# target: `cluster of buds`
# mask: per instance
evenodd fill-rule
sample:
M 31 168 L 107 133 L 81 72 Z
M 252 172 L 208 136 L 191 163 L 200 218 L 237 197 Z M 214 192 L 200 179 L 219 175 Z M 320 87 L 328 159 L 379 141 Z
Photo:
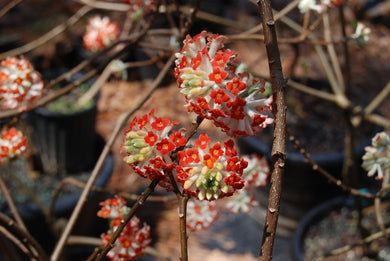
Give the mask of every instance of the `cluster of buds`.
M 13 127 L 8 130 L 3 130 L 2 132 L 2 136 L 0 139 L 0 163 L 2 163 L 18 156 L 25 152 L 27 149 L 26 138 L 21 131 L 20 131 Z
M 207 228 L 217 219 L 219 211 L 216 207 L 215 201 L 208 201 L 190 200 L 187 205 L 186 226 L 190 229 L 194 231 L 199 231 Z
M 145 248 L 150 245 L 151 241 L 150 236 L 150 227 L 145 222 L 142 228 L 140 228 L 140 220 L 134 216 L 126 225 L 114 244 L 113 248 L 108 252 L 107 257 L 112 260 L 119 261 L 132 260 L 139 256 L 143 256 Z M 107 245 L 110 240 L 112 235 L 118 227 L 123 221 L 124 218 L 128 213 L 130 209 L 126 206 L 126 202 L 123 198 L 116 196 L 115 198 L 106 200 L 100 203 L 102 209 L 98 212 L 98 216 L 104 218 L 109 219 L 110 224 L 110 228 L 107 234 L 103 234 L 101 237 L 103 246 Z
M 384 179 L 386 176 L 388 181 L 390 177 L 390 137 L 384 132 L 380 132 L 375 135 L 372 139 L 372 145 L 365 148 L 365 153 L 362 158 L 363 160 L 362 167 L 368 172 L 368 176 L 372 176 L 377 172 L 377 179 Z
M 97 15 L 90 19 L 86 28 L 86 31 L 83 37 L 83 43 L 86 49 L 95 52 L 100 50 L 106 47 L 111 45 L 115 41 L 116 41 L 119 35 L 119 29 L 117 23 L 110 21 L 109 17 L 103 17 L 103 18 Z
M 20 111 L 27 110 L 32 104 L 36 100 L 42 95 L 43 87 L 44 86 L 39 73 L 35 71 L 31 63 L 23 57 L 18 58 L 14 57 L 10 57 L 1 62 L 0 73 L 0 101 L 1 107 L 9 109 L 16 109 Z
M 237 152 L 234 148 L 234 144 L 233 140 L 229 140 L 223 144 L 218 142 L 211 146 L 209 137 L 205 134 L 201 134 L 199 138 L 195 142 L 192 148 L 188 148 L 178 153 L 179 164 L 176 168 L 177 172 L 176 176 L 179 182 L 181 182 L 183 188 L 187 193 L 196 197 L 200 200 L 213 200 L 227 196 L 231 196 L 235 191 L 244 187 L 244 181 L 241 177 L 245 168 L 247 167 L 247 162 L 237 156 Z
M 214 34 L 207 36 L 207 32 L 204 31 L 192 38 L 189 35 L 184 41 L 184 45 L 180 53 L 176 53 L 175 70 L 175 75 L 178 81 L 180 92 L 185 96 L 188 110 L 196 113 L 202 117 L 211 120 L 219 127 L 230 136 L 234 137 L 245 136 L 255 136 L 268 125 L 273 123 L 273 119 L 264 113 L 271 111 L 272 96 L 267 98 L 262 97 L 260 94 L 264 92 L 265 81 L 257 81 L 247 72 L 243 73 L 237 72 L 235 67 L 229 65 L 234 61 L 236 56 L 232 51 L 223 48 L 223 43 L 227 38 L 223 36 Z
M 129 12 L 131 12 L 132 16 L 131 16 L 134 21 L 137 21 L 142 15 L 147 14 L 155 10 L 156 6 L 156 1 L 154 0 L 122 0 L 122 2 L 129 4 L 130 8 Z
M 240 190 L 232 197 L 230 201 L 226 203 L 226 208 L 230 210 L 231 212 L 236 213 L 240 212 L 244 213 L 248 213 L 251 209 L 259 204 L 255 199 L 255 192 L 258 187 L 266 185 L 270 170 L 268 163 L 265 157 L 262 158 L 256 154 L 251 155 L 244 155 L 243 157 L 248 163 L 248 165 L 244 172 L 242 176 L 245 182 L 245 186 L 244 189 Z
M 361 22 L 357 22 L 355 32 L 351 37 L 361 46 L 365 46 L 368 42 L 369 40 L 369 36 L 371 32 L 371 29 L 362 23 Z
M 186 144 L 186 140 L 185 139 L 180 131 L 174 131 L 169 135 L 171 128 L 179 123 L 168 119 L 160 118 L 154 116 L 154 109 L 148 114 L 146 114 L 138 120 L 136 116 L 130 124 L 129 129 L 125 131 L 125 135 L 124 142 L 121 146 L 121 152 L 127 155 L 122 159 L 135 170 L 134 171 L 144 178 L 149 177 L 151 180 L 156 179 L 160 180 L 159 185 L 168 189 L 168 191 L 173 189 L 167 173 L 165 172 L 174 170 L 174 166 L 170 161 L 168 153 Z
M 318 4 L 316 0 L 300 0 L 298 7 L 301 13 L 305 13 L 310 10 L 317 11 L 315 12 L 322 13 L 325 9 L 326 11 L 326 8 L 334 6 L 335 7 L 341 6 L 343 3 L 343 1 L 341 0 L 320 0 Z

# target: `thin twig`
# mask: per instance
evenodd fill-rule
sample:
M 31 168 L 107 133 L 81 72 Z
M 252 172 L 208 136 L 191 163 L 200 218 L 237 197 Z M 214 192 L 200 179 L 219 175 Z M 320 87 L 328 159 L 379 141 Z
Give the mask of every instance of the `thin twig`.
M 8 51 L 0 54 L 0 60 L 4 59 L 7 57 L 11 56 L 15 56 L 28 52 L 41 45 L 48 42 L 56 36 L 65 31 L 65 29 L 73 25 L 82 17 L 87 13 L 92 10 L 92 8 L 87 6 L 84 6 L 81 8 L 72 16 L 64 23 L 57 26 L 48 32 L 37 39 L 25 45 Z
M 24 0 L 15 0 L 11 1 L 0 10 L 0 18 L 1 18 L 11 9 L 23 1 Z
M 7 203 L 11 213 L 15 220 L 21 228 L 25 229 L 27 232 L 27 229 L 17 209 L 14 201 L 2 177 L 2 175 L 0 175 L 0 190 L 3 194 Z
M 295 137 L 291 135 L 289 135 L 289 140 L 293 143 L 295 147 L 305 158 L 307 162 L 311 165 L 313 170 L 317 171 L 326 178 L 329 182 L 334 184 L 341 188 L 343 190 L 355 196 L 358 196 L 370 199 L 376 198 L 374 197 L 376 196 L 370 193 L 363 193 L 359 190 L 348 186 L 339 179 L 336 179 L 335 177 L 320 166 L 313 160 L 308 152 L 300 145 L 299 141 L 297 141 Z
M 27 248 L 32 256 L 31 260 L 35 260 L 33 258 L 36 260 L 44 261 L 48 260 L 45 252 L 41 246 L 26 230 L 22 228 L 11 219 L 7 216 L 0 212 L 0 228 L 2 228 L 10 232 L 10 234 L 19 240 L 21 244 Z

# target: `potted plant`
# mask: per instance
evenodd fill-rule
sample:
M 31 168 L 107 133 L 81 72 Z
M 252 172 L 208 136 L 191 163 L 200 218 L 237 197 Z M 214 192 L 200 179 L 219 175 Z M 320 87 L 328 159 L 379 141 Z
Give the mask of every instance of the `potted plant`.
M 382 182 L 379 186 L 375 187 L 371 186 L 362 191 L 368 194 L 357 195 L 353 198 L 344 196 L 335 198 L 318 205 L 309 212 L 302 220 L 296 230 L 294 236 L 294 252 L 295 260 L 299 261 L 310 260 L 315 260 L 319 258 L 335 258 L 338 260 L 350 258 L 354 260 L 361 260 L 365 258 L 368 260 L 388 260 L 390 257 L 390 248 L 387 236 L 389 232 L 390 222 L 390 211 L 388 187 L 390 175 L 390 138 L 384 131 L 376 135 L 372 140 L 372 145 L 366 147 L 366 152 L 363 157 L 363 162 L 362 167 L 368 172 L 368 176 L 373 176 L 377 174 L 376 179 Z

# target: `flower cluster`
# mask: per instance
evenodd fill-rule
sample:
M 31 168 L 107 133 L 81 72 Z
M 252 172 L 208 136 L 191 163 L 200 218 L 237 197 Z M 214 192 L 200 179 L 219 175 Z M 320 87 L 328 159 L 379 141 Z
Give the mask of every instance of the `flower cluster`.
M 108 252 L 107 257 L 111 259 L 111 260 L 120 261 L 132 260 L 139 256 L 143 256 L 145 248 L 150 245 L 151 241 L 150 236 L 150 228 L 145 222 L 142 228 L 140 228 L 140 220 L 134 216 L 126 225 L 115 242 L 113 248 Z M 107 234 L 103 234 L 101 237 L 103 245 L 107 245 L 112 235 L 120 224 L 123 222 L 123 218 L 128 214 L 129 210 L 124 199 L 117 196 L 114 198 L 101 202 L 102 208 L 98 213 L 99 217 L 110 219 L 110 228 Z
M 19 111 L 23 111 L 29 108 L 34 101 L 42 95 L 43 89 L 43 83 L 39 73 L 35 71 L 31 63 L 23 57 L 18 58 L 14 57 L 10 57 L 1 62 L 0 73 L 0 97 L 1 107 L 11 109 L 18 109 Z
M 187 205 L 186 226 L 193 231 L 197 231 L 202 230 L 210 226 L 217 218 L 218 214 L 218 210 L 215 202 L 194 200 L 190 200 Z
M 233 196 L 230 201 L 226 203 L 226 208 L 230 210 L 231 212 L 236 213 L 240 212 L 247 213 L 254 207 L 258 205 L 258 203 L 255 199 L 255 188 L 266 185 L 270 170 L 268 163 L 265 157 L 262 158 L 256 154 L 252 155 L 244 155 L 243 157 L 248 163 L 248 165 L 244 172 L 242 176 L 245 182 L 245 186 L 243 190 L 238 191 L 238 193 Z
M 390 138 L 385 132 L 381 132 L 376 134 L 372 140 L 372 145 L 365 148 L 365 153 L 362 158 L 363 160 L 362 167 L 368 172 L 368 176 L 372 176 L 377 172 L 377 179 L 383 179 L 387 175 L 388 177 L 390 168 Z
M 2 163 L 19 155 L 23 153 L 27 150 L 26 138 L 21 131 L 19 131 L 15 128 L 11 128 L 8 130 L 3 130 L 2 132 L 2 136 L 0 139 L 0 163 Z
M 86 49 L 94 52 L 102 49 L 110 45 L 118 38 L 119 34 L 119 29 L 117 23 L 110 21 L 109 17 L 105 17 L 101 18 L 98 14 L 90 19 L 86 28 L 86 31 L 83 37 L 83 43 Z
M 188 110 L 196 113 L 204 118 L 214 121 L 215 125 L 219 127 L 230 136 L 234 137 L 245 136 L 254 136 L 268 125 L 273 123 L 273 119 L 268 117 L 264 112 L 271 111 L 272 96 L 268 98 L 259 97 L 264 90 L 265 81 L 257 81 L 247 72 L 243 73 L 237 72 L 235 68 L 228 63 L 233 62 L 236 56 L 232 51 L 223 48 L 223 43 L 226 37 L 214 34 L 207 36 L 207 32 L 204 31 L 192 38 L 189 35 L 184 41 L 184 45 L 180 53 L 176 53 L 175 70 L 175 75 L 178 81 L 180 92 L 185 96 Z
M 362 23 L 360 22 L 359 21 L 356 25 L 355 33 L 352 35 L 350 36 L 361 46 L 363 46 L 367 44 L 369 40 L 369 34 L 371 33 L 371 29 Z
M 132 14 L 132 19 L 135 21 L 139 19 L 143 14 L 147 14 L 155 10 L 156 6 L 156 1 L 154 0 L 122 0 L 122 2 L 124 2 L 130 5 L 130 10 L 129 10 Z
M 154 109 L 148 114 L 146 114 L 138 120 L 136 116 L 130 124 L 129 129 L 125 131 L 125 135 L 124 142 L 121 146 L 121 152 L 127 155 L 122 159 L 135 170 L 134 171 L 143 177 L 152 179 L 159 179 L 160 181 L 159 185 L 171 190 L 171 184 L 168 176 L 166 172 L 174 169 L 174 165 L 166 162 L 171 162 L 168 153 L 187 143 L 185 139 L 180 131 L 174 131 L 169 135 L 171 128 L 178 123 L 169 119 L 160 118 L 154 116 Z
M 201 134 L 192 148 L 188 148 L 178 153 L 179 164 L 176 168 L 177 172 L 176 175 L 178 180 L 182 185 L 185 191 L 201 200 L 213 200 L 227 196 L 231 196 L 235 191 L 244 187 L 244 181 L 241 177 L 245 168 L 247 167 L 247 162 L 237 156 L 237 152 L 234 148 L 234 143 L 232 139 L 222 144 L 218 142 L 211 146 L 209 137 L 205 134 Z
M 315 12 L 321 13 L 328 7 L 333 7 L 331 6 L 337 7 L 342 5 L 343 4 L 342 0 L 320 0 L 318 4 L 316 0 L 300 0 L 298 7 L 301 13 L 305 13 L 310 10 L 317 11 Z

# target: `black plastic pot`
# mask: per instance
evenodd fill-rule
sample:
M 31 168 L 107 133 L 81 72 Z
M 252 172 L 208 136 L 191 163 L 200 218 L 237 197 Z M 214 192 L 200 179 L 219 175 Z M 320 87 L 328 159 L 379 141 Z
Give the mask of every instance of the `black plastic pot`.
M 26 119 L 27 124 L 30 126 L 32 142 L 37 152 L 38 166 L 40 165 L 43 171 L 50 174 L 67 173 L 76 173 L 90 170 L 93 167 L 95 158 L 92 152 L 95 151 L 96 141 L 95 127 L 97 111 L 97 102 L 98 98 L 95 98 L 91 107 L 70 113 L 52 112 L 44 107 L 40 107 L 28 113 Z M 53 78 L 61 74 L 58 72 L 49 72 L 47 79 Z M 75 79 L 82 76 L 76 75 Z
M 340 196 L 342 197 L 337 197 L 322 203 L 314 208 L 306 214 L 299 224 L 294 234 L 293 239 L 293 255 L 295 261 L 305 261 L 303 253 L 303 241 L 310 227 L 316 224 L 333 210 L 337 210 L 344 206 L 348 207 L 352 207 L 354 203 L 353 199 L 351 198 Z
M 39 208 L 33 203 L 16 205 L 18 210 L 29 231 L 32 235 L 49 253 L 54 246 L 55 240 L 53 233 L 49 228 L 45 221 L 45 217 Z M 104 198 L 97 193 L 93 192 L 89 196 L 88 201 L 77 221 L 74 231 L 75 234 L 79 234 L 98 237 L 107 227 L 105 220 L 96 218 L 96 214 L 99 209 L 99 202 Z M 76 192 L 60 196 L 56 202 L 53 213 L 54 217 L 59 218 L 68 218 L 72 212 L 81 194 L 82 189 L 77 189 Z M 94 185 L 94 186 L 103 188 L 110 178 L 112 174 L 114 166 L 114 158 L 111 152 L 106 159 Z M 95 164 L 105 144 L 104 139 L 99 135 L 94 134 L 96 151 L 91 152 Z M 0 203 L 0 211 L 10 216 L 10 214 L 8 207 L 5 203 Z M 50 202 L 45 202 L 46 207 L 49 207 Z
M 289 89 L 293 98 L 304 106 L 301 110 L 310 117 L 304 118 L 301 120 L 294 120 L 294 116 L 291 117 L 287 127 L 293 129 L 292 134 L 302 138 L 306 138 L 306 143 L 311 145 L 316 144 L 317 152 L 313 153 L 309 150 L 312 159 L 321 167 L 326 170 L 340 180 L 342 171 L 344 158 L 342 146 L 336 146 L 341 149 L 335 149 L 336 145 L 343 144 L 343 111 L 334 104 L 316 99 L 309 99 L 301 93 L 294 93 Z M 282 183 L 282 192 L 281 199 L 280 214 L 291 219 L 298 221 L 311 209 L 320 203 L 337 196 L 343 195 L 343 191 L 334 184 L 331 183 L 317 171 L 313 170 L 311 165 L 306 162 L 304 157 L 300 152 L 293 148 L 287 148 L 286 157 L 286 161 Z M 237 140 L 242 154 L 255 153 L 262 156 L 266 156 L 269 162 L 271 162 L 272 131 L 273 126 L 270 126 L 257 136 L 244 138 Z M 367 175 L 359 170 L 361 163 L 361 157 L 364 153 L 364 148 L 370 144 L 372 137 L 377 129 L 374 125 L 365 124 L 364 132 L 359 127 L 361 134 L 355 148 L 355 153 L 356 167 L 358 171 L 358 179 L 362 179 Z M 257 192 L 257 200 L 264 206 L 268 206 L 268 198 L 270 183 L 269 185 L 260 188 Z M 318 89 L 327 90 L 330 88 L 327 82 L 316 80 L 307 80 L 307 84 Z M 356 93 L 352 99 L 360 100 L 365 99 Z M 268 143 L 264 142 L 265 137 L 267 137 Z M 337 127 L 330 129 L 329 125 Z

